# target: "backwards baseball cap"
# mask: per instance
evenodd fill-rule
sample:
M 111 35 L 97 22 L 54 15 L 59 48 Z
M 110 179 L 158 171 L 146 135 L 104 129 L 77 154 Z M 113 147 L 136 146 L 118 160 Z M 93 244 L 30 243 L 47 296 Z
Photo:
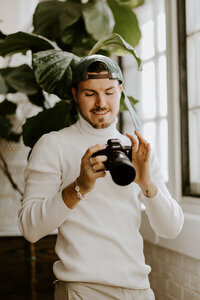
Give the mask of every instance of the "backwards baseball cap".
M 122 82 L 123 84 L 123 76 L 120 68 L 116 62 L 112 59 L 106 56 L 96 54 L 96 55 L 87 56 L 81 59 L 78 64 L 77 64 L 73 70 L 72 81 L 72 86 L 74 86 L 80 82 L 83 81 L 90 79 L 95 79 L 108 78 L 112 80 L 119 80 L 121 84 Z M 90 65 L 95 62 L 100 62 L 104 63 L 107 69 L 108 73 L 106 74 L 88 74 L 88 70 L 90 66 Z

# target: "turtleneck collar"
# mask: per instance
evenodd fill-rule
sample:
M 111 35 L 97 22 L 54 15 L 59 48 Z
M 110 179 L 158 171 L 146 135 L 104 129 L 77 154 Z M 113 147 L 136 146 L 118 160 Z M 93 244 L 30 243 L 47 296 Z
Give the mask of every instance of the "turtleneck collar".
M 116 125 L 118 120 L 116 116 L 116 119 L 109 127 L 101 129 L 97 129 L 93 127 L 79 114 L 79 120 L 77 121 L 77 125 L 80 131 L 85 134 L 89 134 L 92 135 L 106 138 L 106 137 L 110 138 L 111 137 L 117 132 Z

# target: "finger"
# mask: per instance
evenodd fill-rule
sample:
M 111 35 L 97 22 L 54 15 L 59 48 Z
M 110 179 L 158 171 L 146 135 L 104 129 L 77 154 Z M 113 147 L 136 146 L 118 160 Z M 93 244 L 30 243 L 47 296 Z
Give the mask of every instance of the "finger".
M 145 143 L 141 144 L 141 145 L 138 150 L 138 152 L 144 160 L 145 161 L 147 161 L 149 159 L 150 151 L 150 144 L 148 143 L 144 144 Z
M 84 159 L 88 159 L 89 160 L 92 155 L 96 152 L 100 150 L 102 150 L 106 148 L 106 145 L 101 145 L 97 144 L 94 146 L 90 146 L 92 147 L 88 148 L 83 157 Z
M 126 135 L 130 140 L 133 148 L 133 152 L 136 152 L 137 150 L 137 140 L 131 135 L 127 133 Z
M 105 177 L 106 176 L 106 172 L 103 170 L 101 171 L 95 172 L 94 175 L 96 178 L 96 179 L 101 177 Z
M 143 156 L 146 152 L 146 149 L 144 143 L 139 143 L 138 148 L 138 153 Z
M 146 141 L 138 131 L 135 131 L 135 133 L 137 137 L 139 142 L 138 147 L 138 153 L 140 153 L 145 159 L 147 148 L 148 142 Z
M 103 163 L 96 163 L 98 164 L 94 164 L 91 166 L 94 172 L 99 172 L 101 170 L 106 170 L 105 164 Z
M 150 143 L 147 143 L 146 150 L 146 155 L 145 159 L 148 160 L 149 160 L 151 150 Z
M 107 160 L 107 156 L 105 155 L 99 155 L 95 157 L 91 157 L 90 160 L 91 165 L 97 164 L 98 163 L 105 162 Z
M 93 161 L 92 155 L 96 152 L 100 150 L 102 150 L 106 148 L 106 145 L 102 145 L 96 144 L 95 146 L 91 146 L 90 149 L 89 147 L 83 156 L 82 158 L 82 162 L 85 164 L 86 163 L 87 165 L 89 160 L 91 164 L 92 159 Z
M 137 130 L 135 130 L 135 134 L 137 137 L 139 141 L 139 143 L 142 143 L 147 144 L 147 142 Z

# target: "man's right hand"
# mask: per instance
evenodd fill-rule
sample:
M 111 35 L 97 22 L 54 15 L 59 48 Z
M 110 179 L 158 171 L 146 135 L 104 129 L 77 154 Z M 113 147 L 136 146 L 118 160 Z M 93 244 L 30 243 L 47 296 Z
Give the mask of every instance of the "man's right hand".
M 93 154 L 98 151 L 106 148 L 106 145 L 98 145 L 98 144 L 94 146 L 90 146 L 82 158 L 81 162 L 80 173 L 79 177 L 73 182 L 62 190 L 62 197 L 64 202 L 67 206 L 68 208 L 72 209 L 79 203 L 80 199 L 77 194 L 75 190 L 76 182 L 78 186 L 79 187 L 81 196 L 84 196 L 93 189 L 94 186 L 97 179 L 106 175 L 104 162 L 107 160 L 107 156 L 102 155 L 94 157 L 92 157 Z
M 97 179 L 106 175 L 104 162 L 107 160 L 107 156 L 103 155 L 92 157 L 93 154 L 98 151 L 106 148 L 106 145 L 100 145 L 98 144 L 94 146 L 90 146 L 82 158 L 81 163 L 80 175 L 77 179 L 77 183 L 80 189 L 82 195 L 84 195 L 91 191 L 93 188 Z

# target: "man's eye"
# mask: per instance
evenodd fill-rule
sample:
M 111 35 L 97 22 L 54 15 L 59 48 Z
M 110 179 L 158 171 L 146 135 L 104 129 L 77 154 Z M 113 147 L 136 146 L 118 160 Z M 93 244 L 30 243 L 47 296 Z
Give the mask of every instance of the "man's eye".
M 85 95 L 89 97 L 94 95 L 94 93 L 86 93 Z
M 113 95 L 115 93 L 113 92 L 106 92 L 106 95 Z

